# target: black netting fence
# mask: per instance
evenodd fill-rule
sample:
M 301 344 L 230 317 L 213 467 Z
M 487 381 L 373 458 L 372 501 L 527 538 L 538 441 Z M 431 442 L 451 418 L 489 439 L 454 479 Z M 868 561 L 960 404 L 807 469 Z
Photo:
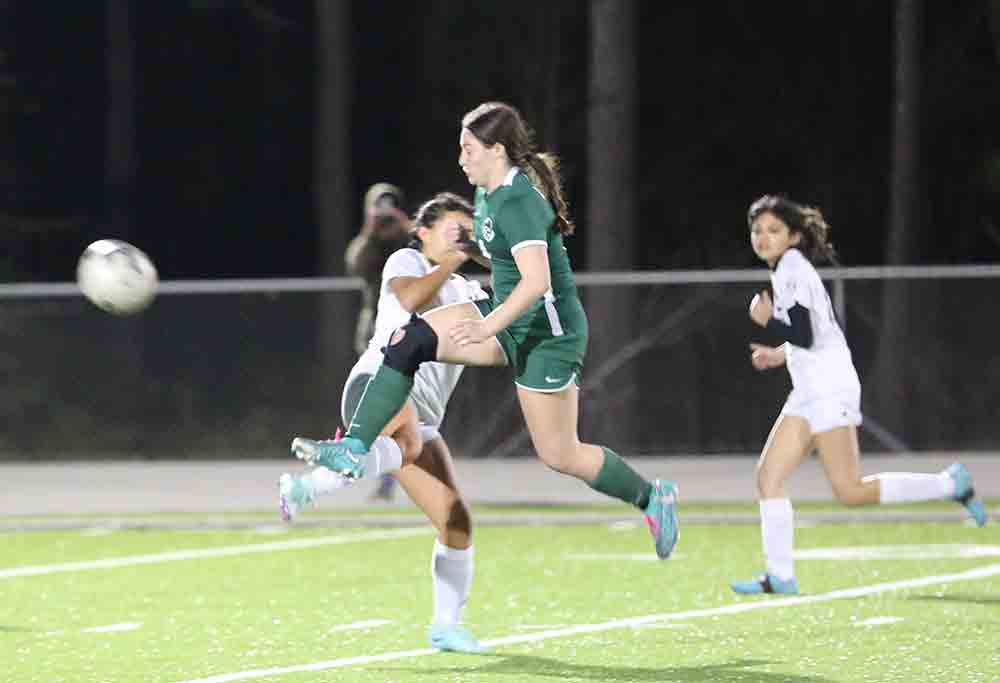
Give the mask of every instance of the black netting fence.
M 356 291 L 163 295 L 143 314 L 129 318 L 109 317 L 78 297 L 0 298 L 0 459 L 283 457 L 292 436 L 332 434 L 338 423 L 340 389 L 354 360 L 350 342 L 360 297 Z M 607 444 L 627 454 L 757 453 L 791 385 L 784 370 L 759 373 L 750 368 L 747 344 L 756 332 L 746 315 L 747 302 L 760 283 L 593 285 L 580 288 L 591 319 L 591 351 L 582 380 L 580 431 L 582 439 Z M 864 386 L 862 447 L 871 450 L 986 450 L 996 448 L 1000 418 L 1000 354 L 996 353 L 1000 278 L 965 279 L 849 280 L 843 283 L 844 324 Z M 442 431 L 460 457 L 517 456 L 531 452 L 507 369 L 467 369 L 453 399 Z

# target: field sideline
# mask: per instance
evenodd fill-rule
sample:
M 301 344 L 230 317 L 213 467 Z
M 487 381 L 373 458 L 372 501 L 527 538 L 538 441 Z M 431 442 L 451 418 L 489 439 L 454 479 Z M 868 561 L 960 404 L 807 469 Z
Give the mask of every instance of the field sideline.
M 615 681 L 711 681 L 715 682 L 994 681 L 1000 664 L 995 638 L 1000 628 L 1000 526 L 996 523 L 998 499 L 989 500 L 994 520 L 983 530 L 964 524 L 957 505 L 935 504 L 848 511 L 831 504 L 818 488 L 798 507 L 797 570 L 804 594 L 794 597 L 737 598 L 727 581 L 750 576 L 762 567 L 754 502 L 739 498 L 700 502 L 684 498 L 682 537 L 674 559 L 656 562 L 642 521 L 625 506 L 595 506 L 584 500 L 554 505 L 510 500 L 479 501 L 475 506 L 477 575 L 464 621 L 494 650 L 485 656 L 447 655 L 428 649 L 426 637 L 431 605 L 429 563 L 433 532 L 406 503 L 384 506 L 334 504 L 302 517 L 303 525 L 288 527 L 274 523 L 273 482 L 245 484 L 268 500 L 241 510 L 222 505 L 163 511 L 151 506 L 89 508 L 86 477 L 63 490 L 56 466 L 41 467 L 38 477 L 65 508 L 78 490 L 85 504 L 75 511 L 5 515 L 0 554 L 0 679 L 14 683 L 192 683 L 264 682 L 529 683 Z M 117 483 L 167 472 L 171 469 L 134 463 L 110 468 Z M 997 483 L 990 462 L 963 458 L 989 493 Z M 524 476 L 547 476 L 533 462 Z M 187 479 L 195 490 L 217 481 Z M 223 465 L 219 478 L 242 468 Z M 170 477 L 152 481 L 171 491 Z M 808 470 L 798 485 L 810 487 Z
M 429 529 L 240 531 L 95 530 L 6 533 L 0 559 L 0 657 L 9 682 L 182 683 L 345 681 L 399 681 L 545 682 L 557 677 L 567 681 L 993 681 L 1000 664 L 994 638 L 1000 625 L 1000 526 L 977 529 L 957 523 L 815 525 L 798 530 L 798 573 L 805 593 L 796 597 L 740 599 L 728 590 L 727 580 L 746 577 L 760 567 L 759 539 L 753 526 L 686 525 L 677 557 L 665 562 L 652 561 L 651 543 L 642 525 L 618 524 L 570 526 L 486 527 L 476 534 L 477 575 L 465 622 L 495 650 L 484 656 L 444 655 L 426 648 L 430 600 L 428 568 L 432 534 Z

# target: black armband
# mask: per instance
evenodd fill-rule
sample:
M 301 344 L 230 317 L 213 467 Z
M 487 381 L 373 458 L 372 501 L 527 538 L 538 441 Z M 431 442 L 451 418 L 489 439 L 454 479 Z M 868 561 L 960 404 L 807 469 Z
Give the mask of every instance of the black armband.
M 811 347 L 813 343 L 813 335 L 809 310 L 797 303 L 788 309 L 790 326 L 775 318 L 771 318 L 768 322 L 766 329 L 777 336 L 782 342 L 786 341 L 796 346 L 807 348 Z

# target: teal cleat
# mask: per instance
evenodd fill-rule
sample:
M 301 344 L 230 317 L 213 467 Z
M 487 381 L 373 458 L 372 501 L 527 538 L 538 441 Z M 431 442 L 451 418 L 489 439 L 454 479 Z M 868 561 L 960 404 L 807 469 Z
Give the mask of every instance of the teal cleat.
M 960 463 L 953 463 L 944 472 L 955 482 L 955 493 L 952 498 L 964 506 L 977 526 L 982 528 L 987 522 L 987 512 L 983 503 L 975 494 L 972 483 L 972 478 L 965 466 Z
M 469 654 L 481 654 L 491 650 L 479 642 L 466 628 L 459 624 L 452 625 L 435 625 L 431 627 L 429 639 L 432 647 L 443 652 L 453 652 Z
M 282 520 L 290 523 L 301 509 L 312 503 L 315 498 L 315 494 L 309 481 L 302 477 L 294 477 L 290 474 L 286 473 L 279 478 L 279 506 Z
M 677 512 L 678 488 L 673 482 L 662 480 L 654 480 L 652 484 L 653 488 L 649 501 L 644 511 L 647 524 L 655 541 L 656 553 L 661 560 L 669 558 L 679 540 L 679 524 Z
M 774 594 L 795 595 L 799 593 L 797 581 L 794 577 L 787 580 L 783 580 L 773 575 L 766 573 L 752 580 L 731 583 L 731 587 L 733 591 L 739 594 Z
M 298 458 L 312 465 L 324 467 L 348 479 L 353 480 L 362 478 L 365 473 L 365 457 L 368 451 L 359 439 L 348 436 L 337 440 L 316 440 L 300 437 L 293 439 L 291 446 L 292 453 Z

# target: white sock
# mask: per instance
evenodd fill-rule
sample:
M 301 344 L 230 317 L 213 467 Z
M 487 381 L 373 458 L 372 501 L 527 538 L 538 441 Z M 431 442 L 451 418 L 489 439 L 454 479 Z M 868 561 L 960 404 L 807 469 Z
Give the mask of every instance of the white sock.
M 948 499 L 955 495 L 955 481 L 946 473 L 931 474 L 923 473 L 903 473 L 887 472 L 864 478 L 868 480 L 874 478 L 879 481 L 880 503 L 884 504 L 942 499 Z
M 326 494 L 343 487 L 349 482 L 343 477 L 322 466 L 318 466 L 305 475 L 304 475 L 312 485 L 314 493 L 318 495 Z
M 472 546 L 466 549 L 457 549 L 446 546 L 436 540 L 434 546 L 432 558 L 433 597 L 434 607 L 433 624 L 438 625 L 453 625 L 461 622 L 462 611 L 468 598 L 474 573 L 474 551 Z
M 794 539 L 794 513 L 789 498 L 780 499 L 764 499 L 759 502 L 763 548 L 766 560 L 768 573 L 782 580 L 794 579 L 793 543 Z
M 383 474 L 390 474 L 399 470 L 402 466 L 402 452 L 397 442 L 389 436 L 378 436 L 372 444 L 367 456 L 365 478 L 379 476 Z

